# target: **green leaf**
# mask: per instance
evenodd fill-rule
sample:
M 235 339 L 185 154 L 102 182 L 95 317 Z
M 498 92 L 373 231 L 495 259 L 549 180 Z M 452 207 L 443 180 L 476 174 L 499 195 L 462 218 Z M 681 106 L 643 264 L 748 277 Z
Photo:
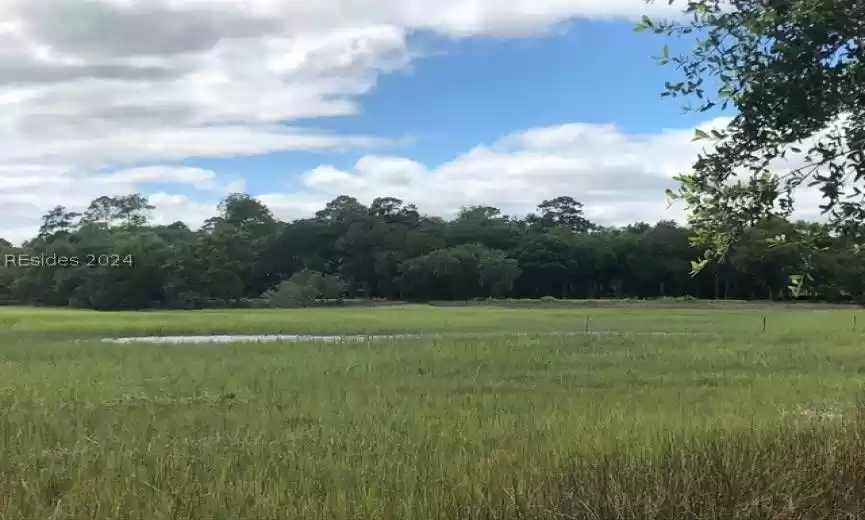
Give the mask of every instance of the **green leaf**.
M 709 139 L 710 137 L 708 133 L 700 129 L 695 129 L 695 136 L 691 142 L 695 141 Z
M 705 259 L 700 261 L 690 261 L 691 273 L 690 271 L 691 276 L 695 276 L 701 272 L 709 262 L 709 259 Z

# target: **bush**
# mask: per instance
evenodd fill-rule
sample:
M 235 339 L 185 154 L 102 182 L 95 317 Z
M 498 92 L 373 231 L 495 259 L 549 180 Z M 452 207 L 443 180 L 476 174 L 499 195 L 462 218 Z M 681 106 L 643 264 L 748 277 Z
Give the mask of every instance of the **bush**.
M 271 307 L 282 308 L 297 308 L 309 306 L 313 304 L 317 295 L 317 291 L 315 287 L 310 285 L 303 285 L 289 280 L 281 282 L 276 288 L 265 295 Z
M 264 294 L 263 298 L 267 300 L 271 307 L 282 308 L 296 308 L 312 306 L 318 300 L 325 300 L 329 301 L 340 300 L 344 295 L 347 286 L 340 277 L 335 275 L 324 275 L 318 272 L 305 269 L 293 275 L 289 280 L 281 282 L 276 288 Z

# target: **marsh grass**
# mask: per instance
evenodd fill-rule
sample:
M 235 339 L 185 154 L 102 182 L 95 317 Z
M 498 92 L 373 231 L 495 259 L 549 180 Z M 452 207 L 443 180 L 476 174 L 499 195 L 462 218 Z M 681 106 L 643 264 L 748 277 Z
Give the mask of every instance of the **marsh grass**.
M 509 308 L 493 306 L 439 307 L 431 305 L 407 305 L 394 307 L 337 308 L 178 311 L 116 312 L 105 313 L 68 309 L 37 309 L 26 307 L 0 307 L 0 338 L 23 337 L 45 339 L 89 338 L 123 335 L 273 334 L 382 334 L 411 332 L 436 333 L 468 333 L 486 335 L 541 332 L 578 333 L 584 331 L 587 319 L 591 333 L 631 333 L 753 335 L 762 334 L 762 317 L 767 317 L 767 333 L 771 335 L 812 336 L 863 333 L 864 325 L 853 331 L 854 315 L 861 314 L 859 322 L 865 323 L 865 311 L 855 308 L 839 309 L 827 308 L 791 310 L 783 306 L 759 305 L 751 309 L 730 310 L 725 305 L 714 309 L 666 306 L 630 308 L 581 308 L 555 307 L 540 309 Z
M 865 519 L 865 421 L 855 399 L 865 381 L 865 357 L 860 334 L 831 329 L 847 316 L 779 313 L 775 323 L 790 323 L 790 330 L 754 335 L 735 331 L 752 316 L 718 314 L 730 331 L 703 336 L 551 335 L 548 331 L 566 330 L 574 314 L 551 311 L 464 309 L 427 314 L 425 308 L 407 311 L 255 313 L 99 314 L 18 309 L 6 316 L 15 319 L 19 330 L 0 336 L 0 518 L 111 519 L 526 519 Z M 86 336 L 115 329 L 179 332 L 190 315 L 189 328 L 201 333 L 210 325 L 246 333 L 262 323 L 320 333 L 363 328 L 439 330 L 441 319 L 470 334 L 372 342 L 196 345 L 112 345 Z M 705 316 L 642 313 L 627 319 L 635 330 L 687 321 L 695 328 Z M 41 332 L 71 327 L 76 342 Z M 524 334 L 490 329 L 494 323 Z M 817 329 L 800 333 L 803 320 Z
M 463 505 L 464 517 L 491 519 L 541 518 L 618 519 L 834 519 L 862 518 L 865 513 L 865 424 L 860 411 L 840 425 L 812 425 L 797 428 L 789 426 L 757 431 L 718 432 L 689 438 L 661 440 L 655 450 L 639 453 L 627 447 L 611 452 L 580 455 L 558 475 L 547 477 L 530 490 L 516 484 L 496 497 L 496 503 L 483 507 Z

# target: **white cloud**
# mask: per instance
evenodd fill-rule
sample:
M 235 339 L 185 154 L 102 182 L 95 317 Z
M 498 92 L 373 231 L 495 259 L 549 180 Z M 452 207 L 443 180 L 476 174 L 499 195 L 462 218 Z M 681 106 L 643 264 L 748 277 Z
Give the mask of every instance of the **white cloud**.
M 102 178 L 108 183 L 135 184 L 149 182 L 175 183 L 188 184 L 200 190 L 223 194 L 243 191 L 245 184 L 241 179 L 225 183 L 219 183 L 216 173 L 205 169 L 189 167 L 176 167 L 150 166 L 130 169 L 114 172 Z
M 694 129 L 670 129 L 651 134 L 629 134 L 612 125 L 574 123 L 533 129 L 507 136 L 490 145 L 477 147 L 445 163 L 432 167 L 405 157 L 367 155 L 346 171 L 326 164 L 301 174 L 301 188 L 292 192 L 268 192 L 254 194 L 280 217 L 287 220 L 309 217 L 335 197 L 346 193 L 368 204 L 376 197 L 393 196 L 418 205 L 422 212 L 451 218 L 461 207 L 475 204 L 494 205 L 508 214 L 521 216 L 534 210 L 540 201 L 566 194 L 584 203 L 587 216 L 604 225 L 623 225 L 638 221 L 685 220 L 681 206 L 668 207 L 663 190 L 677 186 L 672 177 L 688 169 L 704 144 L 693 141 Z M 157 208 L 155 222 L 165 224 L 180 220 L 195 228 L 215 213 L 218 201 L 226 194 L 244 189 L 241 181 L 221 178 L 210 170 L 155 165 L 82 178 L 56 169 L 32 170 L 32 182 L 23 182 L 0 168 L 0 206 L 13 216 L 5 227 L 8 239 L 15 241 L 29 237 L 38 224 L 39 210 L 61 203 L 80 209 L 99 194 L 116 195 L 130 193 L 139 183 L 183 183 L 200 190 L 204 197 L 196 201 L 186 195 L 159 192 L 149 197 Z M 803 210 L 795 215 L 800 218 L 818 219 L 819 192 L 801 189 L 798 200 Z M 726 121 L 718 118 L 699 126 L 705 129 L 720 126 Z M 794 158 L 789 165 L 799 164 Z
M 38 170 L 31 168 L 26 176 L 20 176 L 17 171 L 0 169 L 0 235 L 16 244 L 32 237 L 38 228 L 40 218 L 47 210 L 56 205 L 64 205 L 73 210 L 84 210 L 93 199 L 103 195 L 116 196 L 137 192 L 151 183 L 188 185 L 197 190 L 207 199 L 217 200 L 232 192 L 242 191 L 244 187 L 242 180 L 221 178 L 212 171 L 196 168 L 165 166 L 153 166 L 122 170 L 106 174 L 80 173 L 59 168 Z M 150 202 L 158 207 L 155 217 L 155 223 L 168 223 L 181 220 L 195 227 L 215 213 L 215 203 L 194 201 L 185 196 L 159 192 L 149 194 Z
M 489 204 L 501 208 L 505 213 L 523 215 L 531 211 L 543 200 L 562 195 L 570 195 L 586 204 L 587 215 L 605 224 L 624 224 L 639 220 L 682 219 L 681 210 L 667 210 L 664 189 L 675 186 L 672 177 L 688 168 L 700 149 L 699 143 L 692 143 L 693 129 L 663 131 L 655 134 L 637 135 L 624 133 L 615 126 L 575 123 L 528 130 L 505 137 L 489 146 L 480 146 L 448 162 L 432 168 L 406 158 L 370 155 L 360 159 L 351 171 L 342 171 L 330 166 L 321 166 L 303 175 L 304 197 L 318 194 L 321 203 L 340 194 L 352 195 L 366 203 L 379 196 L 394 196 L 417 204 L 423 212 L 450 217 L 463 206 L 474 204 Z
M 693 130 L 685 129 L 642 135 L 626 134 L 612 125 L 593 125 L 577 123 L 534 129 L 507 136 L 489 146 L 480 146 L 434 168 L 403 157 L 367 155 L 347 172 L 325 164 L 301 175 L 302 189 L 292 193 L 256 193 L 280 217 L 288 219 L 309 216 L 339 194 L 350 194 L 367 203 L 380 196 L 395 196 L 418 205 L 423 212 L 446 216 L 453 215 L 462 206 L 473 204 L 492 204 L 513 215 L 531 212 L 540 201 L 560 195 L 570 195 L 585 203 L 588 216 L 606 224 L 623 224 L 642 219 L 681 218 L 681 211 L 665 209 L 664 188 L 675 186 L 671 178 L 688 167 L 700 145 L 692 142 Z M 88 174 L 86 179 L 58 168 L 31 171 L 30 183 L 21 183 L 21 178 L 0 168 L 0 208 L 11 203 L 18 204 L 15 213 L 26 210 L 31 217 L 27 220 L 35 227 L 40 213 L 33 210 L 61 204 L 81 208 L 97 196 L 126 194 L 145 182 L 182 183 L 211 194 L 203 198 L 208 202 L 195 202 L 188 197 L 163 193 L 152 196 L 159 222 L 184 220 L 193 227 L 215 212 L 218 199 L 239 187 L 234 179 L 220 179 L 214 172 L 196 168 L 154 166 L 128 169 L 108 174 Z M 25 237 L 11 236 L 15 241 Z
M 157 208 L 153 215 L 153 222 L 158 225 L 168 225 L 180 221 L 193 228 L 201 226 L 205 220 L 215 215 L 216 210 L 215 203 L 195 201 L 186 196 L 161 192 L 149 195 L 149 202 Z
M 427 214 L 451 217 L 462 207 L 475 204 L 493 205 L 512 215 L 521 216 L 533 211 L 541 201 L 563 195 L 571 196 L 584 203 L 587 216 L 599 223 L 607 225 L 624 225 L 639 221 L 653 222 L 669 219 L 685 223 L 684 208 L 679 204 L 668 206 L 665 189 L 679 186 L 673 177 L 688 170 L 705 144 L 694 140 L 694 128 L 671 129 L 649 134 L 629 134 L 610 124 L 573 123 L 532 129 L 506 136 L 489 146 L 480 146 L 436 167 L 431 167 L 403 157 L 369 155 L 362 158 L 348 171 L 324 164 L 302 175 L 304 189 L 290 195 L 264 194 L 261 198 L 271 204 L 277 214 L 287 219 L 308 216 L 339 194 L 352 195 L 368 205 L 375 197 L 393 196 L 415 204 Z M 819 219 L 820 194 L 814 189 L 799 189 L 796 218 Z M 697 126 L 704 130 L 723 127 L 729 119 L 717 118 Z M 784 168 L 800 166 L 801 159 L 792 158 Z
M 44 211 L 57 203 L 77 208 L 96 196 L 136 192 L 153 182 L 185 184 L 205 198 L 243 185 L 236 179 L 220 179 L 215 174 L 179 168 L 170 164 L 191 158 L 253 155 L 285 150 L 372 148 L 391 144 L 398 136 L 330 135 L 296 126 L 295 120 L 357 113 L 358 97 L 374 89 L 379 76 L 408 66 L 416 55 L 409 39 L 414 31 L 426 30 L 450 37 L 529 34 L 547 31 L 572 18 L 632 18 L 644 12 L 674 12 L 665 1 L 646 6 L 641 0 L 324 0 L 313 2 L 282 0 L 5 0 L 0 1 L 0 182 L 0 236 L 22 237 Z M 406 161 L 373 156 L 359 162 L 350 179 L 363 192 L 375 182 L 411 197 L 430 175 L 449 179 L 448 169 L 478 176 L 474 181 L 432 192 L 431 209 L 460 201 L 459 188 L 479 197 L 490 188 L 485 164 L 491 159 L 509 167 L 514 178 L 493 187 L 507 203 L 512 197 L 504 194 L 528 169 L 563 173 L 579 159 L 559 158 L 537 146 L 515 162 L 516 153 L 482 149 L 432 171 Z M 273 199 L 283 207 L 308 209 L 321 193 L 279 197 Z M 310 186 L 336 190 L 327 176 L 339 174 L 325 168 L 310 176 Z M 178 209 L 188 203 L 190 210 L 176 215 L 192 215 L 201 208 L 168 192 L 160 199 Z
M 343 170 L 324 164 L 300 175 L 301 187 L 296 191 L 253 193 L 279 217 L 287 220 L 309 217 L 338 195 L 348 194 L 369 205 L 375 197 L 392 196 L 417 205 L 424 214 L 453 217 L 461 207 L 475 204 L 494 205 L 507 214 L 522 216 L 534 210 L 540 201 L 566 194 L 584 203 L 587 216 L 604 225 L 623 225 L 639 221 L 655 222 L 664 218 L 684 222 L 682 206 L 668 207 L 663 190 L 677 187 L 672 177 L 687 170 L 705 144 L 693 141 L 694 129 L 671 129 L 649 134 L 628 134 L 614 125 L 573 123 L 526 130 L 503 138 L 487 146 L 479 146 L 441 165 L 428 166 L 406 157 L 364 155 L 351 169 Z M 0 167 L 0 208 L 10 215 L 6 236 L 14 242 L 29 237 L 38 224 L 39 211 L 59 203 L 80 209 L 97 196 L 127 194 L 142 183 L 182 183 L 200 190 L 200 198 L 162 192 L 150 195 L 151 202 L 157 206 L 155 222 L 165 224 L 180 220 L 195 228 L 215 213 L 218 201 L 226 194 L 243 190 L 242 180 L 221 178 L 212 171 L 189 167 L 151 166 L 83 177 L 56 168 L 32 169 L 27 183 Z M 803 210 L 796 213 L 798 218 L 818 219 L 819 192 L 801 189 L 798 200 Z M 726 119 L 715 119 L 698 126 L 707 129 L 723 125 Z M 792 166 L 799 164 L 795 158 L 787 163 Z

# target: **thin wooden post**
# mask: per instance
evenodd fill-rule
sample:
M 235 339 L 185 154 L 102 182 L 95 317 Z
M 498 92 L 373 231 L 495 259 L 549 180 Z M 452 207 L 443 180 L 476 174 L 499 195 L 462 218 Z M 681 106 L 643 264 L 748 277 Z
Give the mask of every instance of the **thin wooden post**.
M 585 317 L 585 321 L 584 330 L 585 334 L 588 334 L 589 332 L 589 323 L 590 317 L 588 316 Z
M 764 314 L 762 318 L 762 328 L 763 332 L 766 332 L 767 328 L 767 318 L 765 314 Z
M 853 331 L 855 332 L 857 329 L 857 314 L 854 313 L 853 316 Z

